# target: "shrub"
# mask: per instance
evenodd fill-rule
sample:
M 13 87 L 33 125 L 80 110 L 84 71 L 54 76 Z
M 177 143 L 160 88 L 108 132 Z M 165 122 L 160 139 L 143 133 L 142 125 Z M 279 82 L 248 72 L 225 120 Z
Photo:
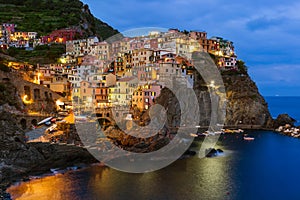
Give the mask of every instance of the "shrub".
M 10 68 L 2 63 L 0 63 L 0 70 L 4 72 L 10 72 L 11 71 Z

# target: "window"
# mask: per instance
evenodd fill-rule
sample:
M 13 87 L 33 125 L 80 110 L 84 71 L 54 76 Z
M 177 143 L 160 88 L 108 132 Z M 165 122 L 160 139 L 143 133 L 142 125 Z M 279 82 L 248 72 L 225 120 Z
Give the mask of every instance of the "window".
M 40 99 L 40 90 L 38 89 L 34 89 L 34 99 Z

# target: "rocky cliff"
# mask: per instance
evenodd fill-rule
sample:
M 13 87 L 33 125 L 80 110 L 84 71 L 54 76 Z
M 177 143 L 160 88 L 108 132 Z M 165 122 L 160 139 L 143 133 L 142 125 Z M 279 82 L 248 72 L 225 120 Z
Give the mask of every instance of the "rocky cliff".
M 43 173 L 49 171 L 50 168 L 62 168 L 82 163 L 91 163 L 98 162 L 87 151 L 86 149 L 74 146 L 60 145 L 52 145 L 48 143 L 24 143 L 24 132 L 20 129 L 14 116 L 8 112 L 2 111 L 0 114 L 0 163 L 0 185 L 11 181 L 11 179 L 18 178 L 34 173 Z
M 46 172 L 51 168 L 65 167 L 74 165 L 80 163 L 89 163 L 98 162 L 84 149 L 76 146 L 58 145 L 52 145 L 45 143 L 25 143 L 25 134 L 17 117 L 21 110 L 28 108 L 22 101 L 20 95 L 22 92 L 20 90 L 25 82 L 22 78 L 1 71 L 0 75 L 1 79 L 0 84 L 0 186 L 6 182 L 10 182 L 11 179 L 28 175 L 30 173 Z M 41 91 L 43 89 L 49 90 L 49 89 L 39 85 L 33 85 L 36 87 L 40 87 Z
M 265 100 L 260 94 L 256 85 L 251 79 L 249 75 L 223 75 L 223 79 L 226 91 L 227 107 L 226 112 L 226 116 L 225 125 L 237 125 L 241 124 L 250 125 L 260 125 L 267 128 L 273 126 L 273 121 L 268 108 L 268 105 Z
M 226 113 L 224 123 L 225 126 L 250 126 L 265 128 L 273 128 L 273 120 L 269 112 L 267 103 L 266 102 L 259 92 L 257 87 L 248 74 L 243 74 L 235 73 L 237 74 L 226 75 L 222 75 L 226 93 Z M 212 106 L 210 93 L 206 83 L 199 73 L 195 73 L 195 83 L 194 88 L 198 101 L 200 113 L 200 120 L 199 124 L 203 126 L 208 126 L 211 120 Z M 176 120 L 180 119 L 180 110 L 178 102 L 170 90 L 164 89 L 161 95 L 157 100 L 158 103 L 168 108 L 170 114 L 168 120 L 169 124 L 174 124 Z M 190 112 L 194 112 L 194 110 L 190 110 Z

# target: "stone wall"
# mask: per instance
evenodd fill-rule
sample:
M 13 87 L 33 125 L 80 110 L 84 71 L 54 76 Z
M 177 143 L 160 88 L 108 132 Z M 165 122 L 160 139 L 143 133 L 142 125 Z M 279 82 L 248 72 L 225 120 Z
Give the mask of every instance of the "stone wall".
M 16 88 L 17 90 L 16 92 L 19 97 L 24 98 L 25 95 L 27 95 L 26 101 L 31 102 L 26 104 L 26 109 L 34 112 L 49 113 L 54 112 L 55 110 L 55 101 L 62 97 L 58 94 L 52 91 L 48 88 L 42 85 L 40 85 L 27 81 L 23 80 L 23 79 L 22 75 L 17 73 L 18 72 L 11 72 L 7 73 L 0 71 L 0 81 L 4 84 L 8 82 L 12 83 Z

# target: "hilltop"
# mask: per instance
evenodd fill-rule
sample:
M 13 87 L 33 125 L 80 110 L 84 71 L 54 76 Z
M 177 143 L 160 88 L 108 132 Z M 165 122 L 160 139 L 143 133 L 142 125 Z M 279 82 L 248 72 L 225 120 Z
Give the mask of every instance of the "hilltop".
M 96 35 L 103 40 L 113 35 L 118 33 L 118 31 L 114 29 L 109 25 L 94 17 L 90 11 L 88 5 L 83 4 L 80 0 L 76 0 L 9 0 L 11 1 L 4 0 L 0 0 L 0 23 L 10 23 L 17 24 L 17 31 L 32 31 L 37 32 L 40 36 L 49 34 L 54 30 L 65 28 L 74 27 L 78 28 L 83 31 L 85 37 L 92 35 Z

